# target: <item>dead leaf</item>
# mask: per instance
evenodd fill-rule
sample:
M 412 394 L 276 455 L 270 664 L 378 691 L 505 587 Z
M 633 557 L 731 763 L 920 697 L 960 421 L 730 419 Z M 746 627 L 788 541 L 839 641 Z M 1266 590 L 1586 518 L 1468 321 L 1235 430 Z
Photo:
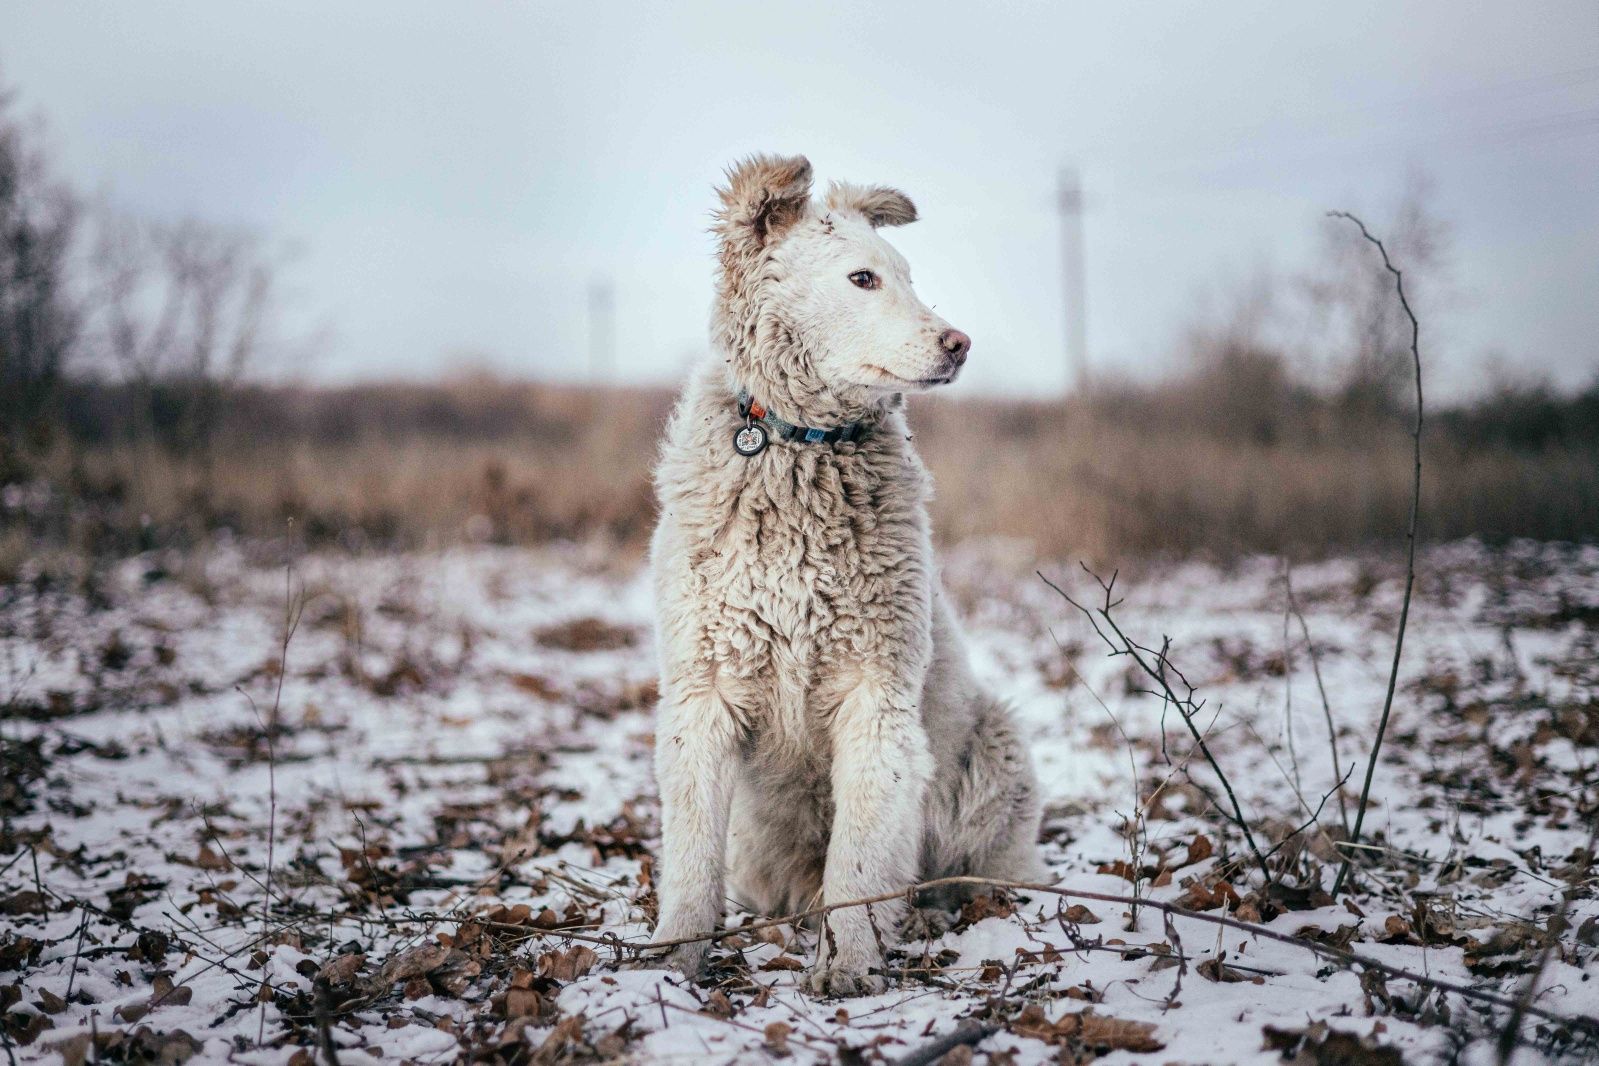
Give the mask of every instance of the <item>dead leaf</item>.
M 1379 942 L 1389 944 L 1406 944 L 1413 945 L 1421 943 L 1414 935 L 1409 921 L 1398 915 L 1391 915 L 1384 921 L 1384 935 L 1379 938 Z
M 1373 1037 L 1362 1037 L 1354 1033 L 1332 1030 L 1323 1022 L 1317 1021 L 1300 1030 L 1281 1029 L 1268 1025 L 1263 1028 L 1263 1049 L 1279 1051 L 1284 1061 L 1300 1066 L 1405 1066 L 1403 1057 L 1397 1048 L 1378 1044 Z
M 12 1041 L 21 1046 L 28 1046 L 44 1031 L 55 1027 L 51 1018 L 44 1014 L 24 1014 L 20 1012 L 14 1012 L 6 1015 L 0 1023 L 4 1025 Z
M 962 906 L 958 926 L 964 928 L 990 917 L 1009 918 L 1016 910 L 1011 900 L 1002 893 L 997 892 L 993 894 L 984 894 L 974 897 Z
M 153 1011 L 166 1006 L 186 1006 L 192 1001 L 193 987 L 186 985 L 174 985 L 170 975 L 163 973 L 152 979 L 151 994 L 145 1001 L 122 1006 L 113 1010 L 113 1016 L 127 1023 L 137 1022 Z
M 1343 950 L 1348 950 L 1360 933 L 1359 922 L 1340 926 L 1333 930 L 1326 930 L 1314 925 L 1305 925 L 1296 930 L 1294 935 L 1299 938 L 1313 941 L 1331 946 Z
M 597 953 L 579 943 L 564 951 L 558 950 L 547 953 L 540 958 L 538 964 L 538 971 L 540 975 L 556 981 L 567 982 L 575 980 L 587 974 L 598 958 Z
M 464 952 L 455 949 L 444 963 L 429 973 L 428 978 L 435 988 L 446 994 L 457 997 L 463 995 L 470 984 L 482 971 L 481 963 Z
M 1012 1024 L 1011 1029 L 1019 1035 L 1031 1037 L 1057 1046 L 1071 1046 L 1100 1053 L 1121 1050 L 1132 1052 L 1149 1052 L 1161 1050 L 1165 1045 L 1154 1036 L 1156 1026 L 1151 1023 L 1138 1022 L 1096 1013 L 1091 1009 L 1076 1013 L 1068 1013 L 1051 1023 L 1037 1004 L 1029 1004 Z
M 636 629 L 616 626 L 594 617 L 583 617 L 535 630 L 534 638 L 543 646 L 571 652 L 587 652 L 619 649 L 634 646 L 638 636 Z
M 1182 896 L 1176 902 L 1181 906 L 1198 911 L 1207 911 L 1227 905 L 1235 907 L 1239 904 L 1240 898 L 1229 882 L 1219 880 L 1212 886 L 1206 884 L 1202 879 L 1190 885 Z
M 30 890 L 19 891 L 0 899 L 0 913 L 16 916 L 31 913 L 47 913 L 47 906 L 45 898 L 41 893 Z
M 761 965 L 759 969 L 763 971 L 798 971 L 804 969 L 804 964 L 799 960 L 785 954 L 776 956 Z
M 526 1018 L 538 1019 L 546 1017 L 554 1013 L 552 1005 L 534 989 L 513 987 L 507 990 L 504 1000 L 504 1012 L 507 1019 Z
M 1257 975 L 1250 975 L 1225 965 L 1222 959 L 1210 958 L 1198 964 L 1196 968 L 1198 973 L 1209 981 L 1221 983 L 1263 983 L 1263 979 Z
M 443 964 L 448 959 L 452 949 L 442 944 L 431 943 L 424 944 L 386 960 L 369 982 L 369 987 L 376 993 L 381 994 L 399 982 L 425 975 Z
M 535 1064 L 547 1064 L 555 1062 L 570 1045 L 582 1043 L 585 1020 L 584 1015 L 578 1014 L 567 1017 L 557 1024 L 552 1031 L 528 1061 Z
M 366 957 L 364 953 L 346 953 L 329 961 L 317 971 L 316 978 L 329 984 L 336 985 L 346 984 L 353 980 L 365 963 Z
M 1131 883 L 1136 883 L 1140 878 L 1138 869 L 1124 860 L 1119 859 L 1110 863 L 1102 864 L 1096 869 L 1098 873 L 1111 875 L 1119 877 Z

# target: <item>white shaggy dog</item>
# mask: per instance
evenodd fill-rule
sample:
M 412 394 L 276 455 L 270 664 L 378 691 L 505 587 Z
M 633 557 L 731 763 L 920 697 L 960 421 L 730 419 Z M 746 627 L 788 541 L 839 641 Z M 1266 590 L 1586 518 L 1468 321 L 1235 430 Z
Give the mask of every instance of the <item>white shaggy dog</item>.
M 692 376 L 670 421 L 656 478 L 661 514 L 651 549 L 663 669 L 655 758 L 664 816 L 657 941 L 708 934 L 724 914 L 724 876 L 740 904 L 778 914 L 906 888 L 919 881 L 958 873 L 1024 880 L 1037 876 L 1038 799 L 1031 763 L 1008 713 L 975 683 L 933 564 L 926 510 L 930 482 L 907 433 L 902 395 L 953 381 L 971 344 L 914 296 L 907 263 L 875 230 L 917 218 L 911 200 L 894 189 L 833 184 L 823 204 L 811 201 L 808 160 L 755 156 L 732 169 L 716 216 L 720 269 L 712 333 L 719 356 Z M 902 904 L 834 910 L 824 918 L 811 990 L 841 996 L 881 990 L 882 943 L 904 916 Z M 692 976 L 702 967 L 703 942 L 673 949 L 668 961 Z

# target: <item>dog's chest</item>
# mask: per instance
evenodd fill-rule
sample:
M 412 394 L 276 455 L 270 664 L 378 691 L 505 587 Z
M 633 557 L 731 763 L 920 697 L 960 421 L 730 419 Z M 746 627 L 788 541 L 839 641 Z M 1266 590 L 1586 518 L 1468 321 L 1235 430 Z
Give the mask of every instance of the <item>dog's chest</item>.
M 723 679 L 741 681 L 751 702 L 815 707 L 883 646 L 902 639 L 906 599 L 923 595 L 926 582 L 925 476 L 919 464 L 900 455 L 841 455 L 820 449 L 789 449 L 752 468 L 733 496 L 727 522 L 702 544 L 694 566 L 706 612 L 701 620 Z

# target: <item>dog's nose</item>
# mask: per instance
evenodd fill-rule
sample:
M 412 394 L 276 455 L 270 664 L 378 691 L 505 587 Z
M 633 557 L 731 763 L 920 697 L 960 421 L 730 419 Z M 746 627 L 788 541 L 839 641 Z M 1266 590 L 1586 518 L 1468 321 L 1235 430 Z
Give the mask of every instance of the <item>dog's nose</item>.
M 939 336 L 939 344 L 944 353 L 950 357 L 954 364 L 958 366 L 963 364 L 971 347 L 971 338 L 963 332 L 955 329 L 947 329 Z

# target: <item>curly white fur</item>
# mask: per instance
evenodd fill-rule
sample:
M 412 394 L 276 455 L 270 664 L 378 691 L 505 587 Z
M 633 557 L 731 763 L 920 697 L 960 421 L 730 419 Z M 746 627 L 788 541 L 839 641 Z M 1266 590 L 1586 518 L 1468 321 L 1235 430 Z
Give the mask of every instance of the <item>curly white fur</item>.
M 949 327 L 915 298 L 905 260 L 874 231 L 917 217 L 909 198 L 888 188 L 834 185 L 824 204 L 812 203 L 808 161 L 757 156 L 732 169 L 717 218 L 721 266 L 712 335 L 720 358 L 701 367 L 686 386 L 668 426 L 656 478 L 661 514 L 652 547 L 662 673 L 656 759 L 663 814 L 658 941 L 709 934 L 722 916 L 726 884 L 747 907 L 782 912 L 901 889 L 921 880 L 960 872 L 1023 880 L 1037 875 L 1038 800 L 1033 770 L 1007 710 L 976 685 L 934 568 L 926 509 L 930 483 L 906 430 L 901 393 L 952 380 L 960 364 L 945 341 Z M 881 945 L 903 916 L 903 906 L 840 909 L 825 919 L 810 986 L 820 993 L 851 994 L 883 987 Z M 870 431 L 860 442 L 821 445 L 776 441 L 753 458 L 733 451 L 741 385 L 785 421 L 817 427 L 864 420 Z M 669 961 L 691 975 L 701 967 L 704 945 L 676 948 Z M 870 289 L 849 279 L 864 269 L 879 279 Z

